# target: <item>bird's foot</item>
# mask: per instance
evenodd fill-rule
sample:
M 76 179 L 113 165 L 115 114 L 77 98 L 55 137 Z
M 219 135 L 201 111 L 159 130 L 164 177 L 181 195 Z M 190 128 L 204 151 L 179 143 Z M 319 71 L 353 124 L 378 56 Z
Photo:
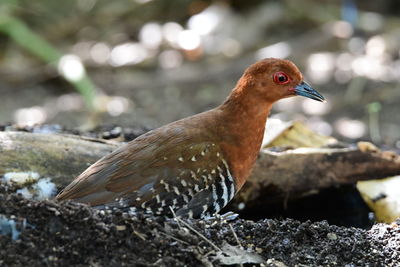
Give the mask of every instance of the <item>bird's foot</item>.
M 208 222 L 226 221 L 233 221 L 239 217 L 239 214 L 235 213 L 231 211 L 230 211 L 223 214 L 215 214 L 212 216 L 208 216 L 203 219 Z

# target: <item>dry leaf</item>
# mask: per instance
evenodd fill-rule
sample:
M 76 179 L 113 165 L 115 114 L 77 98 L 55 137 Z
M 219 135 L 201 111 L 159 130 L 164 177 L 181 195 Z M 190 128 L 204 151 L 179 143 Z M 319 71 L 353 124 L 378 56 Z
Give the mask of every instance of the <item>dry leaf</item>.
M 400 217 L 400 176 L 391 177 L 379 180 L 361 181 L 357 183 L 357 188 L 361 194 L 362 197 L 369 207 L 374 211 L 377 221 L 383 222 L 390 223 L 394 221 Z
M 214 260 L 218 260 L 221 264 L 227 265 L 242 264 L 251 263 L 258 264 L 264 262 L 263 258 L 259 255 L 255 253 L 249 252 L 246 251 L 241 248 L 234 246 L 231 245 L 227 243 L 224 243 L 220 252 L 219 250 L 214 258 Z
M 276 119 L 269 119 L 267 122 L 262 148 L 273 147 L 292 147 L 296 148 L 301 147 L 321 147 L 331 145 L 337 143 L 337 140 L 332 137 L 326 136 L 321 135 L 316 133 L 310 129 L 302 123 L 297 121 L 293 122 L 284 122 L 280 120 Z

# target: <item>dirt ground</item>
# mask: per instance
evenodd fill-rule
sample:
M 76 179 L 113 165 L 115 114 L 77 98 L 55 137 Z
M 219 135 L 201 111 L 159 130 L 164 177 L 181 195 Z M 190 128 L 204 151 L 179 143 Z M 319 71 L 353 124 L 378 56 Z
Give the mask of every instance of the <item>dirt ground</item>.
M 246 257 L 259 259 L 256 255 L 263 257 L 261 266 L 400 266 L 400 221 L 391 225 L 376 224 L 369 230 L 333 226 L 324 221 L 312 223 L 310 221 L 302 222 L 291 219 L 265 219 L 257 221 L 239 219 L 229 222 L 218 220 L 213 221 L 195 220 L 187 221 L 188 225 L 174 220 L 141 213 L 129 214 L 117 210 L 99 211 L 84 205 L 68 202 L 60 204 L 52 201 L 37 201 L 27 200 L 15 194 L 11 188 L 2 184 L 0 188 L 0 214 L 17 222 L 17 228 L 21 230 L 18 240 L 12 240 L 11 235 L 0 235 L 0 266 L 186 266 L 218 266 L 227 261 L 242 262 L 234 255 L 226 255 L 226 243 L 250 253 L 244 255 L 246 263 Z M 219 249 L 225 250 L 225 258 L 218 253 Z M 25 229 L 21 229 L 25 219 Z

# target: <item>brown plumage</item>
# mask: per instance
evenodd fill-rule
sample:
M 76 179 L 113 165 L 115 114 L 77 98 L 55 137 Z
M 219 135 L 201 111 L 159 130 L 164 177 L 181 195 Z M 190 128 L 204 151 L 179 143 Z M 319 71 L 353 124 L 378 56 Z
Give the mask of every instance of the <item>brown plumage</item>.
M 262 142 L 266 120 L 273 103 L 280 99 L 291 96 L 300 95 L 324 102 L 323 97 L 304 82 L 302 75 L 295 65 L 291 61 L 271 58 L 256 62 L 246 70 L 225 102 L 216 108 L 169 124 L 149 132 L 126 144 L 99 160 L 80 175 L 55 198 L 59 200 L 71 199 L 94 206 L 135 207 L 146 209 L 158 214 L 169 214 L 171 207 L 178 216 L 200 217 L 216 213 L 226 205 L 246 181 L 254 164 Z

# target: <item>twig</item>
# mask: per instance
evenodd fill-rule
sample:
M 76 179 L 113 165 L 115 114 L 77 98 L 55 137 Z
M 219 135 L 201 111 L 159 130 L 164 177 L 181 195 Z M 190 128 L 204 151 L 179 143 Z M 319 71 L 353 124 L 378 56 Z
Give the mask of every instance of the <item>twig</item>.
M 132 232 L 137 236 L 144 241 L 147 239 L 143 236 L 144 235 L 140 233 L 135 230 Z
M 208 243 L 214 248 L 219 251 L 223 251 L 221 249 L 208 239 L 203 235 L 181 219 L 179 218 L 175 218 L 178 220 L 184 225 L 195 233 L 205 241 Z
M 172 207 L 170 205 L 169 208 L 170 209 L 172 214 L 174 218 L 177 222 L 179 228 L 181 229 L 182 228 L 179 222 L 178 218 L 175 213 Z
M 230 223 L 229 226 L 238 244 L 241 249 L 243 249 L 243 248 L 234 229 Z
M 185 241 L 175 237 L 164 232 L 158 232 L 174 240 L 182 243 L 187 245 L 191 245 L 191 244 Z

